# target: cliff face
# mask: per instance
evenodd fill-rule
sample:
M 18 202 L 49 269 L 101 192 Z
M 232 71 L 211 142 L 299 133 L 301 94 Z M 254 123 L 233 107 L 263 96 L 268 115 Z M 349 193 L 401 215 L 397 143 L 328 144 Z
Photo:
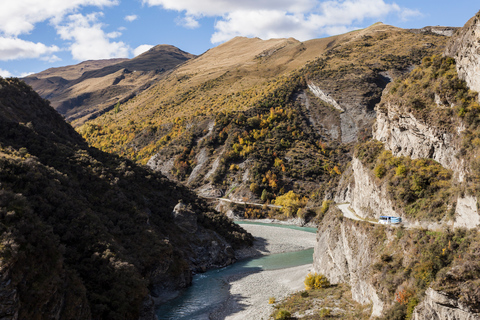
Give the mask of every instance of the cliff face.
M 426 58 L 418 68 L 388 86 L 376 108 L 376 122 L 373 128 L 373 138 L 383 143 L 379 150 L 372 152 L 374 143 L 363 148 L 360 155 L 353 158 L 350 169 L 344 173 L 335 196 L 336 202 L 350 202 L 357 215 L 366 218 L 376 218 L 380 215 L 402 216 L 405 229 L 367 226 L 362 223 L 327 215 L 319 229 L 314 258 L 315 271 L 325 274 L 333 283 L 346 282 L 352 286 L 352 295 L 359 303 L 373 303 L 373 315 L 383 314 L 384 319 L 390 319 L 399 309 L 414 320 L 433 319 L 469 320 L 480 319 L 478 284 L 480 266 L 478 262 L 478 227 L 480 223 L 476 166 L 477 146 L 472 141 L 477 132 L 478 123 L 472 120 L 478 109 L 478 98 L 471 90 L 480 91 L 480 12 L 455 34 L 445 53 L 448 57 Z M 434 166 L 454 171 L 450 178 L 438 184 L 444 186 L 442 200 L 429 195 L 413 206 L 411 196 L 397 196 L 407 194 L 406 189 L 417 188 L 417 196 L 424 197 L 428 192 L 426 186 L 439 182 L 423 180 L 421 188 L 418 178 L 423 174 L 405 167 L 405 163 L 420 164 L 414 161 L 427 161 L 423 173 L 435 171 Z M 421 222 L 417 215 L 421 201 L 431 204 Z M 436 223 L 433 219 L 435 206 L 448 203 L 438 214 Z M 413 185 L 403 184 L 409 173 L 415 181 Z M 443 176 L 451 174 L 445 169 Z M 408 309 L 407 304 L 417 307 Z M 374 228 L 383 228 L 383 233 Z
M 445 128 L 440 128 L 432 126 L 416 118 L 415 115 L 393 103 L 388 102 L 377 108 L 377 113 L 376 122 L 373 128 L 373 138 L 384 143 L 386 149 L 392 151 L 394 156 L 407 156 L 414 159 L 423 158 L 430 158 L 435 160 L 445 167 L 454 171 L 459 182 L 464 181 L 465 171 L 463 161 L 455 156 L 458 154 L 458 134 L 464 129 L 460 127 L 456 128 L 457 133 L 451 133 Z
M 411 319 L 414 320 L 422 320 L 426 319 L 433 320 L 441 320 L 445 319 L 452 320 L 479 320 L 480 316 L 474 313 L 467 307 L 459 303 L 457 299 L 448 297 L 447 295 L 429 288 L 426 292 L 424 300 L 416 307 Z
M 324 219 L 317 232 L 317 243 L 314 253 L 314 266 L 315 272 L 325 274 L 332 284 L 341 283 L 350 283 L 353 299 L 363 304 L 373 303 L 372 316 L 379 316 L 383 309 L 384 303 L 379 297 L 372 283 L 370 275 L 370 269 L 377 256 L 375 248 L 379 244 L 376 238 L 371 236 L 371 232 L 374 227 L 365 223 L 360 223 L 343 218 L 341 214 L 337 212 L 336 214 L 331 214 Z
M 401 213 L 396 211 L 391 200 L 386 187 L 381 185 L 377 184 L 370 170 L 364 166 L 360 160 L 354 157 L 352 161 L 353 176 L 354 182 L 354 187 L 351 193 L 351 206 L 360 217 L 365 218 L 373 218 L 378 219 L 380 215 L 401 216 Z
M 480 44 L 478 40 L 480 37 L 480 12 L 479 12 L 465 24 L 465 26 L 459 30 L 447 47 L 444 55 L 452 57 L 457 61 L 457 71 L 461 79 L 465 80 L 470 88 L 475 91 L 480 92 L 480 77 L 478 76 L 480 73 Z

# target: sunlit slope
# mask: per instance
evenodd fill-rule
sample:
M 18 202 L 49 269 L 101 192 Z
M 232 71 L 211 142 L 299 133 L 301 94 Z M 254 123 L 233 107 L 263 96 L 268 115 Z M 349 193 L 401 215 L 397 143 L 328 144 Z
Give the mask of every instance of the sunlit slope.
M 195 56 L 169 45 L 159 45 L 132 59 L 118 59 L 91 61 L 83 62 L 77 65 L 50 69 L 23 79 L 44 98 L 48 99 L 53 107 L 75 126 L 80 125 L 86 120 L 93 119 L 111 109 L 118 103 L 125 102 L 163 77 L 170 70 Z
M 378 23 L 368 28 L 333 37 L 300 42 L 294 39 L 280 39 L 264 40 L 237 37 L 208 51 L 202 55 L 183 64 L 157 83 L 120 107 L 78 129 L 90 143 L 104 150 L 126 155 L 144 163 L 172 140 L 181 135 L 189 125 L 222 112 L 243 111 L 265 102 L 266 97 L 286 90 L 292 93 L 304 90 L 308 81 L 320 83 L 331 90 L 331 95 L 339 100 L 367 99 L 372 93 L 366 89 L 358 91 L 370 74 L 391 70 L 388 76 L 394 77 L 402 70 L 406 70 L 424 55 L 441 52 L 447 37 L 424 33 L 417 34 L 387 25 Z M 291 95 L 279 99 L 285 104 L 295 98 Z M 381 87 L 374 94 L 380 97 Z M 368 82 L 367 87 L 376 86 Z

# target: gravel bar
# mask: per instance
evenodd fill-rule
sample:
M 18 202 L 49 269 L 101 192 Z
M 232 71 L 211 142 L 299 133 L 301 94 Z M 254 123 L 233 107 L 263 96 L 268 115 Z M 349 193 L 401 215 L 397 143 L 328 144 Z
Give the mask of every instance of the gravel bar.
M 268 319 L 273 310 L 273 305 L 268 303 L 269 298 L 273 297 L 278 301 L 292 293 L 304 289 L 303 282 L 306 276 L 313 268 L 312 264 L 308 264 L 289 268 L 263 271 L 255 273 L 237 275 L 229 279 L 230 291 L 230 296 L 220 308 L 210 315 L 211 320 L 242 320 L 246 319 L 255 320 Z M 251 225 L 243 225 L 241 226 L 255 237 L 254 249 L 244 250 L 238 254 L 238 258 L 246 258 L 277 253 L 290 252 L 308 249 L 314 247 L 316 240 L 316 234 L 302 231 L 269 226 Z

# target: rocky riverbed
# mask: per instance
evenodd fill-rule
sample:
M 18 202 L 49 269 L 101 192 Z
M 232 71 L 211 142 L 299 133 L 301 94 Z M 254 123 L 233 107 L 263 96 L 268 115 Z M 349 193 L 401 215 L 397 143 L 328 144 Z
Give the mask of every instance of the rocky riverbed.
M 269 304 L 269 298 L 274 297 L 277 301 L 296 291 L 304 289 L 303 282 L 306 276 L 312 269 L 312 263 L 289 268 L 274 270 L 268 270 L 247 274 L 235 275 L 229 279 L 230 291 L 230 296 L 220 309 L 210 315 L 210 319 L 226 319 L 230 320 L 251 319 L 267 319 L 273 310 L 273 305 Z M 256 238 L 254 247 L 239 253 L 239 258 L 243 258 L 303 250 L 311 248 L 315 245 L 316 234 L 307 232 L 270 226 L 252 225 L 241 225 Z

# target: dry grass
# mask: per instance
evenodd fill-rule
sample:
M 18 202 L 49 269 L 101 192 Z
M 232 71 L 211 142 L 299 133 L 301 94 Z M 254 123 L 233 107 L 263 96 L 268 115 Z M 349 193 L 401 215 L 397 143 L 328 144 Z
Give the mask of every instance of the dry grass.
M 28 76 L 27 78 L 38 77 L 36 78 L 43 79 L 53 77 L 61 77 L 67 80 L 72 80 L 77 79 L 85 72 L 96 70 L 128 60 L 128 59 L 119 58 L 117 59 L 91 60 L 85 61 L 75 65 L 65 66 L 66 67 L 51 68 L 36 74 Z
M 303 319 L 307 320 L 314 319 L 329 318 L 333 319 L 358 320 L 369 319 L 371 312 L 371 305 L 361 305 L 353 300 L 349 286 L 345 284 L 338 284 L 327 288 L 298 292 L 292 295 L 275 305 L 276 310 L 284 309 L 290 312 L 294 319 Z
M 325 85 L 327 80 L 333 83 L 330 87 L 336 92 L 348 92 L 365 82 L 365 76 L 381 70 L 397 69 L 412 62 L 412 52 L 440 51 L 447 39 L 436 35 L 416 34 L 380 23 L 365 29 L 333 37 L 300 42 L 294 39 L 278 39 L 264 40 L 237 37 L 182 65 L 156 84 L 121 106 L 121 112 L 117 113 L 111 112 L 89 123 L 95 126 L 97 133 L 85 134 L 88 128 L 79 128 L 89 143 L 106 151 L 121 154 L 144 163 L 161 148 L 155 140 L 139 145 L 134 140 L 146 131 L 155 130 L 182 120 L 185 131 L 188 124 L 195 123 L 199 117 L 211 117 L 222 112 L 244 111 L 252 108 L 261 102 L 269 94 L 292 83 L 294 77 L 320 81 Z M 434 43 L 433 47 L 424 48 L 425 43 Z M 357 93 L 362 100 L 364 91 Z M 397 60 L 389 61 L 393 55 Z

